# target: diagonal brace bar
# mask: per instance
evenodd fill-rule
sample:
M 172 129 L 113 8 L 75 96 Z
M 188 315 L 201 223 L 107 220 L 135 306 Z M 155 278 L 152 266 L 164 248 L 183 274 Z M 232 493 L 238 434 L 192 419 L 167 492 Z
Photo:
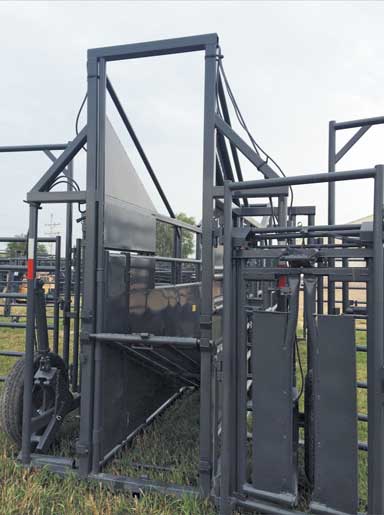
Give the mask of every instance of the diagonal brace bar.
M 336 154 L 335 159 L 335 163 L 336 163 L 353 147 L 355 143 L 359 141 L 362 136 L 371 128 L 371 125 L 367 125 L 360 128 L 348 141 Z
M 171 218 L 176 218 L 175 214 L 160 184 L 152 167 L 128 118 L 114 89 L 109 79 L 107 77 L 107 89 L 116 108 L 127 130 L 130 135 L 143 162 L 169 214 Z
M 266 179 L 269 179 L 278 177 L 277 173 L 239 136 L 220 116 L 216 115 L 215 121 L 216 127 L 223 135 L 227 137 L 250 162 L 263 174 Z
M 73 159 L 86 142 L 87 140 L 87 129 L 85 126 L 76 137 L 66 148 L 60 156 L 59 156 L 48 170 L 34 186 L 31 191 L 48 191 L 49 188 L 58 176 Z

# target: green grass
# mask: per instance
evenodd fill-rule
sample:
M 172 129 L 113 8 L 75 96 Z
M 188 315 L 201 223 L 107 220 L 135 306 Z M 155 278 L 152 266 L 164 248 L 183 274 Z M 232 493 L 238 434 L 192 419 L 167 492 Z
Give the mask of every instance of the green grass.
M 0 515 L 56 515 L 60 514 L 75 515 L 89 514 L 118 515 L 138 514 L 147 515 L 214 515 L 217 511 L 209 501 L 190 496 L 179 498 L 157 494 L 145 494 L 136 497 L 126 493 L 114 491 L 104 486 L 79 481 L 73 474 L 63 478 L 54 475 L 45 470 L 26 470 L 15 461 L 17 450 L 0 432 Z M 188 431 L 189 421 L 196 422 L 198 401 L 196 394 L 179 401 L 162 417 L 145 432 L 137 438 L 134 444 L 129 450 L 122 453 L 107 467 L 106 471 L 127 475 L 195 485 L 197 480 L 198 449 L 196 424 L 192 424 L 192 432 Z M 52 452 L 61 455 L 68 455 L 73 453 L 70 435 L 76 434 L 78 422 L 76 415 L 71 415 L 62 429 L 60 444 L 56 444 Z M 163 471 L 151 470 L 150 465 L 164 465 L 164 459 L 167 469 Z M 144 463 L 150 468 L 140 468 L 135 465 L 139 462 Z M 179 444 L 183 441 L 183 449 Z
M 213 515 L 217 512 L 210 502 L 192 497 L 179 498 L 154 494 L 146 494 L 136 498 L 124 492 L 112 491 L 106 487 L 77 480 L 75 476 L 69 476 L 64 479 L 51 474 L 46 470 L 26 470 L 16 463 L 16 449 L 0 431 L 0 515 L 62 515 L 88 515 L 92 514 L 119 515 L 137 514 L 154 515 Z M 194 393 L 178 401 L 146 431 L 136 438 L 134 444 L 106 467 L 106 472 L 137 477 L 142 477 L 180 484 L 197 485 L 198 451 L 198 394 Z M 78 431 L 78 415 L 74 413 L 69 416 L 61 430 L 60 444 L 56 444 L 52 452 L 61 455 L 74 455 L 73 443 Z M 7 329 L 0 329 L 0 348 L 5 349 L 24 350 L 24 338 L 23 331 Z M 367 453 L 359 451 L 359 484 L 360 510 L 365 512 L 367 500 Z M 357 353 L 357 380 L 366 381 L 366 353 Z M 367 396 L 365 390 L 357 389 L 358 413 L 367 413 Z M 5 375 L 16 358 L 0 358 L 0 375 Z M 359 441 L 367 441 L 367 423 L 358 422 Z M 364 345 L 366 340 L 364 332 L 356 331 L 356 344 Z M 305 343 L 300 343 L 302 361 L 305 369 L 306 355 Z M 299 507 L 304 510 L 307 504 L 306 491 L 303 492 Z M 139 467 L 137 463 L 145 463 L 147 467 Z M 298 388 L 300 388 L 300 378 L 298 373 Z M 301 466 L 303 460 L 301 451 L 300 458 Z M 303 410 L 303 397 L 300 401 Z M 152 468 L 153 464 L 161 469 Z M 301 479 L 305 479 L 301 470 Z
M 16 461 L 17 449 L 0 430 L 0 515 L 101 515 L 214 515 L 216 511 L 213 505 L 208 501 L 191 496 L 179 498 L 157 494 L 147 494 L 137 497 L 121 492 L 113 491 L 107 487 L 80 481 L 73 475 L 63 479 L 45 470 L 28 470 L 20 466 Z M 198 394 L 194 393 L 178 401 L 146 431 L 136 438 L 132 447 L 127 451 L 122 453 L 107 467 L 106 471 L 137 477 L 144 477 L 182 484 L 197 485 L 198 447 Z M 53 454 L 65 456 L 74 455 L 74 439 L 78 433 L 78 420 L 77 413 L 73 413 L 66 420 L 60 432 L 59 441 L 52 450 Z M 0 333 L 0 349 L 24 350 L 24 331 L 1 328 Z M 0 375 L 6 375 L 16 359 L 1 357 L 0 362 Z M 151 469 L 150 465 L 164 466 L 165 470 Z M 149 468 L 140 468 L 136 465 L 140 462 L 146 464 Z

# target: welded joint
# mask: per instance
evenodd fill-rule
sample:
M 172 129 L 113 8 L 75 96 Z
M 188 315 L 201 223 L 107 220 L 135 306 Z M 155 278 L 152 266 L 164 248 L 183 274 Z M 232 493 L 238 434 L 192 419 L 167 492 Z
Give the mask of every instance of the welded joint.
M 197 345 L 199 349 L 200 348 L 201 351 L 209 351 L 212 349 L 213 343 L 209 338 L 203 337 L 197 341 Z

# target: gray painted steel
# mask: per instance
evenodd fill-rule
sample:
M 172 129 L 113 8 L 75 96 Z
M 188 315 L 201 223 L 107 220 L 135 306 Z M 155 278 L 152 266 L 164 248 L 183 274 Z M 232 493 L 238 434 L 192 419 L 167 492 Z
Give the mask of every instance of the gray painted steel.
M 293 345 L 291 340 L 287 345 L 286 336 L 288 317 L 287 313 L 267 312 L 255 312 L 252 317 L 253 323 L 252 352 L 252 393 L 253 415 L 252 456 L 252 482 L 254 489 L 279 494 L 284 493 L 291 494 L 291 505 L 297 496 L 297 464 L 295 460 L 294 446 L 293 399 Z
M 69 339 L 72 316 L 75 323 L 74 359 L 81 369 L 80 386 L 73 380 L 73 387 L 81 390 L 80 431 L 75 466 L 80 477 L 89 477 L 128 489 L 145 488 L 159 490 L 156 482 L 118 478 L 100 473 L 100 469 L 175 397 L 183 386 L 200 386 L 200 493 L 217 499 L 221 515 L 229 515 L 237 505 L 265 513 L 299 514 L 294 505 L 297 493 L 297 424 L 305 425 L 306 473 L 314 482 L 311 510 L 317 513 L 357 513 L 356 457 L 358 450 L 368 451 L 368 515 L 384 514 L 384 476 L 382 379 L 384 327 L 383 230 L 383 166 L 336 173 L 335 166 L 373 125 L 384 123 L 384 117 L 330 123 L 328 173 L 282 177 L 231 128 L 226 91 L 217 65 L 222 57 L 216 33 L 183 38 L 93 49 L 88 52 L 87 125 L 69 145 L 0 147 L 0 151 L 44 151 L 54 163 L 29 193 L 31 253 L 36 250 L 38 212 L 42 203 L 67 203 L 65 358 L 69 362 Z M 157 214 L 106 116 L 106 96 L 108 91 L 171 217 L 173 210 L 107 76 L 107 62 L 197 51 L 202 51 L 205 63 L 203 173 L 203 219 L 200 227 L 191 229 L 197 233 L 196 260 L 182 259 L 180 231 L 192 228 Z M 374 181 L 374 230 L 335 225 L 335 182 L 368 178 Z M 368 381 L 356 385 L 368 389 L 369 416 L 356 413 L 355 347 L 351 318 L 343 316 L 320 316 L 316 327 L 314 315 L 324 313 L 327 276 L 328 280 L 328 313 L 338 312 L 335 282 L 343 282 L 343 310 L 368 321 Z M 298 413 L 297 369 L 298 347 L 295 340 L 299 285 L 304 273 L 305 298 L 304 343 L 308 351 L 308 368 L 314 379 L 314 392 L 308 389 L 304 413 Z M 289 186 L 329 183 L 328 226 L 315 225 L 313 206 L 287 206 Z M 70 311 L 72 202 L 84 203 L 84 274 L 76 263 L 75 314 Z M 24 384 L 32 384 L 34 373 L 33 362 L 36 321 L 36 266 L 28 281 Z M 64 173 L 87 142 L 87 191 L 49 191 L 59 174 Z M 39 462 L 31 453 L 32 391 L 24 388 L 22 463 Z M 174 246 L 172 258 L 156 256 L 156 220 L 174 225 Z M 363 313 L 348 303 L 351 281 L 368 283 L 368 301 Z M 244 180 L 238 155 L 242 153 L 268 180 Z M 358 132 L 337 152 L 336 131 L 355 127 Z M 356 419 L 368 424 L 368 442 L 357 442 Z M 263 229 L 249 229 L 250 216 L 265 216 Z M 252 477 L 247 473 L 247 441 L 253 446 Z M 62 471 L 64 467 L 60 457 L 39 460 Z M 161 278 L 168 274 L 170 285 L 157 284 L 158 262 L 162 261 Z M 163 491 L 192 493 L 189 487 L 165 486 Z M 184 265 L 192 266 L 187 276 L 198 282 L 182 284 Z M 253 432 L 247 435 L 247 415 L 253 413 Z M 299 216 L 306 216 L 306 226 L 297 228 Z M 266 198 L 266 205 L 251 204 L 259 198 Z M 81 311 L 80 358 L 77 353 Z M 57 159 L 50 151 L 55 149 L 64 151 Z M 55 349 L 58 340 L 55 308 Z M 267 203 L 277 197 L 278 208 Z M 353 260 L 360 259 L 359 267 L 350 266 Z
M 156 210 L 110 122 L 106 119 L 105 144 L 105 165 L 107 172 L 105 179 L 104 235 L 104 244 L 106 248 L 121 250 L 129 250 L 149 252 L 155 252 L 156 233 L 156 221 L 154 217 Z
M 314 436 L 315 440 L 314 455 L 315 474 L 314 483 L 313 503 L 327 506 L 329 514 L 333 511 L 339 513 L 356 514 L 358 509 L 358 480 L 357 419 L 356 370 L 355 335 L 354 318 L 349 316 L 320 315 L 317 321 L 317 335 L 314 345 L 313 363 L 314 379 Z

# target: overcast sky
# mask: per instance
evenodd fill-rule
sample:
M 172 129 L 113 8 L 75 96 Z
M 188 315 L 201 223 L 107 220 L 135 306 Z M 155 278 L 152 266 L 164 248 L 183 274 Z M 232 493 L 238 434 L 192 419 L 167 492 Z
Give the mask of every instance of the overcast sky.
M 0 100 L 0 145 L 66 142 L 74 137 L 74 121 L 86 89 L 86 53 L 88 48 L 212 32 L 219 33 L 225 68 L 241 110 L 254 137 L 278 162 L 287 175 L 326 171 L 328 120 L 346 120 L 384 114 L 384 3 L 370 2 L 99 2 L 0 2 L 0 40 L 1 62 Z M 174 208 L 199 218 L 201 211 L 203 72 L 204 59 L 202 53 L 111 63 L 108 73 Z M 27 231 L 27 210 L 23 201 L 27 192 L 50 164 L 44 155 L 0 155 L 0 235 L 10 235 Z M 337 222 L 348 222 L 371 213 L 371 188 L 360 181 L 353 185 L 337 185 Z M 340 161 L 339 170 L 371 166 L 384 162 L 384 127 L 371 128 L 348 157 Z M 326 221 L 326 186 L 316 186 L 309 189 L 295 188 L 295 204 L 317 204 L 320 222 Z M 110 116 L 159 209 L 163 209 L 128 138 L 110 108 Z M 52 212 L 57 222 L 62 220 L 61 214 L 48 206 L 41 217 L 41 235 L 50 230 L 46 225 Z M 76 164 L 76 177 L 83 183 L 85 159 L 82 155 Z M 247 178 L 258 177 L 255 172 L 247 169 Z M 341 146 L 349 133 L 338 139 Z

